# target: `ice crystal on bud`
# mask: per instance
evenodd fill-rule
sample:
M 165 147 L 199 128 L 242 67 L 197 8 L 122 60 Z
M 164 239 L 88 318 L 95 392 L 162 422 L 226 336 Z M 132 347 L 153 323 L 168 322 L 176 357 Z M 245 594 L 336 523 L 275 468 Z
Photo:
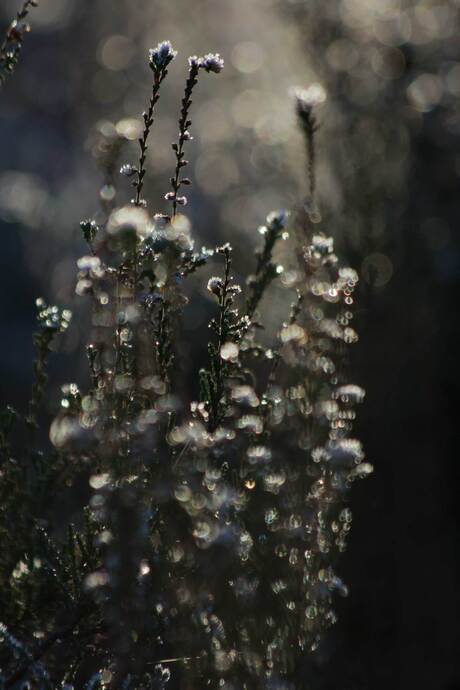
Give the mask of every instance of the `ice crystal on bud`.
M 84 238 L 89 245 L 91 245 L 95 238 L 99 229 L 97 223 L 91 219 L 81 221 L 80 225 Z
M 283 209 L 276 211 L 272 211 L 267 217 L 266 221 L 269 228 L 273 228 L 278 230 L 286 227 L 289 216 L 289 211 Z
M 336 392 L 336 396 L 343 401 L 351 404 L 355 404 L 363 402 L 365 396 L 365 392 L 363 388 L 354 384 L 347 384 L 341 386 L 337 388 Z
M 220 73 L 224 67 L 224 61 L 219 54 L 212 54 L 210 53 L 201 58 L 200 66 L 208 72 Z
M 314 252 L 322 256 L 324 256 L 332 253 L 334 248 L 333 239 L 322 234 L 317 234 L 312 236 L 312 248 Z
M 152 69 L 157 70 L 164 70 L 177 55 L 177 51 L 174 50 L 170 41 L 163 41 L 158 44 L 156 48 L 149 50 L 149 62 Z
M 120 174 L 124 176 L 129 177 L 133 176 L 137 172 L 137 168 L 134 166 L 130 164 L 124 164 L 120 169 Z
M 327 452 L 329 460 L 333 465 L 351 466 L 354 464 L 359 464 L 364 457 L 364 453 L 360 441 L 353 439 L 338 439 L 340 440 L 327 442 Z
M 221 278 L 217 277 L 213 277 L 209 279 L 207 286 L 208 291 L 216 295 L 219 295 L 220 291 L 221 291 L 223 286 L 223 282 Z

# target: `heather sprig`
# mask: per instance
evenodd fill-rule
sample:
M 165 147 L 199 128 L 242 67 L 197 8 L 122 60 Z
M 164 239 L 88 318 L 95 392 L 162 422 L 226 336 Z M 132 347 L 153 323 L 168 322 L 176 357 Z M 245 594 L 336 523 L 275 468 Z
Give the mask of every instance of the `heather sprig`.
M 47 379 L 46 366 L 48 356 L 51 351 L 51 346 L 56 336 L 66 331 L 69 325 L 72 315 L 69 310 L 61 310 L 56 306 L 48 306 L 42 298 L 36 299 L 38 329 L 34 336 L 34 341 L 37 353 L 36 359 L 34 365 L 34 382 L 32 388 L 32 394 L 29 406 L 27 421 L 31 428 L 37 428 L 37 414 L 42 400 Z
M 203 57 L 190 56 L 188 60 L 189 66 L 189 72 L 182 101 L 179 122 L 179 132 L 178 141 L 172 144 L 172 148 L 175 154 L 176 160 L 176 166 L 174 175 L 171 179 L 172 191 L 165 194 L 165 199 L 172 202 L 172 218 L 176 216 L 178 205 L 183 206 L 187 204 L 187 197 L 184 195 L 178 196 L 182 184 L 186 186 L 191 184 L 191 179 L 184 177 L 180 177 L 188 162 L 185 158 L 184 147 L 185 142 L 192 140 L 192 136 L 189 130 L 192 122 L 189 118 L 190 109 L 192 104 L 192 92 L 197 83 L 197 79 L 200 69 L 210 72 L 219 73 L 224 68 L 224 60 L 217 54 L 209 54 Z
M 154 119 L 154 110 L 159 98 L 159 93 L 161 84 L 168 74 L 168 66 L 177 54 L 169 41 L 165 41 L 158 44 L 156 48 L 149 51 L 149 65 L 153 75 L 153 79 L 152 92 L 147 111 L 143 113 L 143 120 L 144 126 L 142 135 L 139 140 L 140 154 L 137 168 L 130 165 L 124 165 L 121 169 L 121 173 L 128 176 L 134 176 L 137 178 L 133 182 L 136 192 L 133 202 L 136 206 L 144 206 L 146 201 L 142 199 L 142 193 L 146 171 L 145 165 L 148 146 L 147 142 Z
M 248 318 L 240 318 L 238 310 L 234 304 L 236 296 L 242 292 L 240 286 L 234 283 L 231 275 L 232 249 L 228 243 L 216 249 L 217 254 L 223 255 L 225 264 L 223 277 L 211 277 L 206 288 L 216 297 L 218 305 L 218 316 L 210 321 L 210 327 L 216 335 L 216 342 L 208 344 L 208 350 L 210 358 L 210 365 L 208 370 L 204 369 L 200 371 L 200 380 L 202 392 L 202 401 L 205 406 L 207 422 L 210 430 L 214 432 L 222 420 L 225 411 L 226 403 L 224 399 L 225 380 L 233 366 L 238 360 L 239 348 L 238 344 L 248 324 Z
M 95 220 L 93 219 L 87 219 L 80 222 L 80 228 L 82 232 L 84 238 L 92 254 L 96 253 L 95 252 L 94 247 L 94 242 L 96 238 L 99 228 Z
M 266 225 L 259 227 L 259 233 L 264 237 L 264 243 L 262 249 L 257 251 L 257 267 L 254 275 L 249 276 L 248 281 L 248 285 L 250 289 L 250 294 L 247 300 L 247 315 L 251 320 L 258 305 L 273 279 L 282 271 L 282 267 L 274 264 L 272 260 L 274 247 L 277 241 L 282 238 L 287 239 L 289 235 L 286 229 L 289 214 L 285 209 L 268 214 L 266 221 Z
M 7 30 L 3 41 L 0 46 L 0 88 L 4 83 L 8 75 L 12 74 L 18 62 L 22 48 L 25 35 L 30 31 L 30 25 L 27 23 L 22 23 L 27 17 L 31 9 L 38 6 L 38 0 L 26 0 L 21 8 L 17 13 L 16 18 L 12 21 Z

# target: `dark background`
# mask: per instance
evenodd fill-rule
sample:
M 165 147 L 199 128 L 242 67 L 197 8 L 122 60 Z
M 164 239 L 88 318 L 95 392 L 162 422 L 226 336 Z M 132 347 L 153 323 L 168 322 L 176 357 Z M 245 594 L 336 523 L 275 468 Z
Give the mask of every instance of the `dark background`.
M 317 658 L 317 685 L 331 690 L 453 690 L 460 687 L 458 600 L 458 396 L 458 310 L 460 266 L 458 223 L 460 219 L 460 72 L 459 3 L 452 0 L 421 2 L 406 0 L 332 0 L 325 2 L 258 0 L 135 0 L 106 1 L 44 0 L 30 19 L 33 26 L 17 71 L 0 93 L 0 231 L 2 240 L 0 282 L 0 398 L 24 409 L 31 382 L 34 300 L 39 294 L 76 310 L 74 325 L 52 364 L 48 411 L 55 409 L 61 381 L 83 378 L 79 349 L 85 338 L 85 305 L 74 300 L 75 259 L 84 251 L 77 224 L 97 209 L 101 177 L 94 154 L 100 120 L 114 122 L 140 115 L 148 92 L 147 48 L 170 37 L 185 63 L 186 55 L 219 50 L 227 60 L 225 74 L 201 84 L 194 111 L 193 176 L 196 180 L 189 211 L 200 244 L 232 239 L 243 275 L 248 266 L 247 246 L 256 243 L 255 230 L 270 209 L 294 204 L 304 193 L 302 149 L 287 88 L 292 85 L 321 84 L 327 97 L 319 113 L 318 168 L 321 203 L 328 231 L 335 235 L 342 255 L 363 275 L 356 316 L 360 340 L 353 353 L 353 379 L 367 389 L 366 401 L 359 414 L 358 433 L 376 470 L 371 479 L 354 488 L 352 538 L 340 568 L 351 594 L 339 607 L 340 621 L 323 644 Z M 149 178 L 149 192 L 160 207 L 171 166 L 169 149 L 183 72 L 176 66 L 164 93 Z M 0 6 L 0 25 L 5 28 L 17 5 L 9 0 Z M 124 202 L 130 194 L 122 180 L 118 194 Z M 133 147 L 127 142 L 125 160 L 133 161 Z M 200 346 L 191 330 L 191 348 Z

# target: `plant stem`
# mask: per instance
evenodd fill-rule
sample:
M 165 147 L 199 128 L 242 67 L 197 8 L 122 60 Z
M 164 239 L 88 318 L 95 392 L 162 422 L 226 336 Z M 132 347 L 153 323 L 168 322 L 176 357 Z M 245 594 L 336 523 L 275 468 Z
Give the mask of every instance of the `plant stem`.
M 182 102 L 181 113 L 179 121 L 179 137 L 178 142 L 172 145 L 176 158 L 176 166 L 174 176 L 171 181 L 173 191 L 171 196 L 173 204 L 172 218 L 176 216 L 178 203 L 177 198 L 177 194 L 181 186 L 185 182 L 179 180 L 181 169 L 187 165 L 187 161 L 183 161 L 184 155 L 184 143 L 191 138 L 187 129 L 191 124 L 191 120 L 189 120 L 189 112 L 192 102 L 191 97 L 193 89 L 197 82 L 197 78 L 199 67 L 197 63 L 191 62 L 189 74 L 186 84 L 184 95 Z

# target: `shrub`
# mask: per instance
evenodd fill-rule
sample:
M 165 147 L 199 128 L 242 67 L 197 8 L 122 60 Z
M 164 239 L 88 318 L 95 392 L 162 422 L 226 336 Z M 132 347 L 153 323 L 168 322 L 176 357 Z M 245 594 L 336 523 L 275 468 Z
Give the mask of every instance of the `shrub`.
M 353 482 L 371 472 L 359 441 L 350 437 L 357 405 L 365 393 L 347 380 L 347 348 L 358 338 L 350 324 L 357 273 L 339 263 L 330 238 L 317 229 L 321 218 L 315 204 L 314 156 L 316 123 L 309 91 L 296 91 L 295 99 L 308 150 L 308 201 L 290 214 L 283 210 L 270 213 L 262 227 L 254 271 L 242 288 L 233 277 L 231 244 L 196 250 L 188 218 L 181 212 L 186 203 L 186 145 L 190 139 L 192 94 L 203 72 L 218 73 L 224 68 L 220 55 L 192 56 L 180 111 L 177 141 L 172 146 L 176 165 L 165 197 L 171 212 L 152 214 L 143 195 L 148 147 L 162 85 L 177 54 L 168 41 L 149 52 L 153 93 L 144 115 L 137 164 L 124 164 L 120 171 L 134 186 L 131 204 L 113 208 L 106 204 L 98 217 L 80 223 L 88 253 L 78 261 L 77 292 L 92 302 L 93 332 L 87 351 L 91 383 L 83 393 L 74 382 L 63 386 L 61 408 L 50 428 L 51 447 L 39 451 L 36 431 L 45 386 L 47 357 L 70 320 L 70 312 L 37 300 L 35 383 L 25 416 L 7 407 L 1 415 L 0 600 L 3 619 L 0 629 L 0 656 L 4 688 L 22 687 L 161 688 L 179 683 L 182 688 L 303 688 L 302 659 L 317 648 L 323 632 L 335 621 L 334 598 L 348 590 L 335 571 L 337 558 L 344 550 L 352 521 L 347 499 Z M 186 296 L 188 279 L 210 262 L 221 267 L 206 283 L 215 313 L 201 339 L 207 343 L 207 365 L 198 370 L 184 356 L 188 345 L 180 320 L 189 300 L 204 300 L 196 289 Z M 275 336 L 264 330 L 263 307 L 274 281 L 282 284 L 292 303 Z M 184 381 L 194 377 L 200 396 L 194 401 Z M 284 267 L 275 259 L 283 243 Z

